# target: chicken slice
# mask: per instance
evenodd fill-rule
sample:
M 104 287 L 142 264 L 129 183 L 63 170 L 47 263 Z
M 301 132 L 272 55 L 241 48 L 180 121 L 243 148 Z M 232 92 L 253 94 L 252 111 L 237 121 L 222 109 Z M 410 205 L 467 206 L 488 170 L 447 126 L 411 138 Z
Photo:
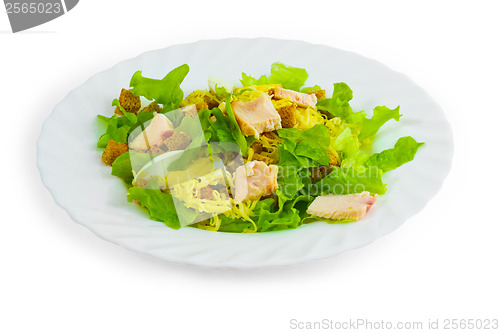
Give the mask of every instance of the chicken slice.
M 306 107 L 308 106 L 315 107 L 317 102 L 317 98 L 315 94 L 307 94 L 294 91 L 278 87 L 274 89 L 274 97 L 277 99 L 283 99 L 287 98 L 291 101 L 297 103 L 299 106 Z
M 244 102 L 236 100 L 231 103 L 232 108 L 236 119 L 244 136 L 254 135 L 257 140 L 261 133 L 272 131 L 281 128 L 281 117 L 274 107 L 270 97 L 266 94 L 262 94 L 257 98 L 248 102 Z
M 250 200 L 254 201 L 259 199 L 263 196 L 272 194 L 272 192 L 278 189 L 277 177 L 278 173 L 278 167 L 275 165 L 268 165 L 261 161 L 250 161 L 241 166 L 236 169 L 234 177 L 234 190 L 233 197 L 236 202 L 241 202 Z
M 155 113 L 154 117 L 146 128 L 130 142 L 129 149 L 139 152 L 147 152 L 151 147 L 155 146 L 160 146 L 164 140 L 173 134 L 173 125 L 171 121 L 163 114 L 159 113 Z
M 336 195 L 330 194 L 316 197 L 307 210 L 307 213 L 311 215 L 323 218 L 338 220 L 358 220 L 364 216 L 377 199 L 379 195 L 371 196 L 370 193 L 365 191 L 361 193 L 344 195 Z

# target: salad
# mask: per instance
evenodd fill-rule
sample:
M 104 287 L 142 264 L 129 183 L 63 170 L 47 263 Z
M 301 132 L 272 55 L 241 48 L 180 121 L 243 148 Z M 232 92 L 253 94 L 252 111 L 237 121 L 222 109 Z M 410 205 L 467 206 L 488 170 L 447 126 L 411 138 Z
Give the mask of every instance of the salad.
M 274 63 L 269 74 L 255 78 L 244 73 L 238 85 L 216 77 L 209 77 L 207 89 L 196 90 L 185 96 L 180 86 L 189 71 L 187 63 L 176 68 L 161 79 L 145 78 L 140 70 L 133 74 L 129 84 L 111 104 L 115 107 L 114 115 L 97 117 L 105 130 L 96 143 L 102 151 L 102 162 L 111 167 L 111 174 L 123 180 L 128 189 L 127 200 L 141 205 L 152 219 L 176 230 L 185 226 L 220 232 L 263 232 L 298 228 L 302 224 L 320 221 L 331 223 L 349 223 L 363 218 L 380 195 L 386 192 L 383 174 L 413 160 L 422 143 L 409 136 L 399 138 L 392 148 L 371 154 L 371 145 L 381 127 L 387 122 L 400 121 L 400 107 L 377 106 L 370 117 L 365 111 L 354 111 L 349 104 L 354 94 L 346 83 L 333 83 L 333 96 L 327 97 L 323 87 L 306 85 L 308 75 L 305 69 Z

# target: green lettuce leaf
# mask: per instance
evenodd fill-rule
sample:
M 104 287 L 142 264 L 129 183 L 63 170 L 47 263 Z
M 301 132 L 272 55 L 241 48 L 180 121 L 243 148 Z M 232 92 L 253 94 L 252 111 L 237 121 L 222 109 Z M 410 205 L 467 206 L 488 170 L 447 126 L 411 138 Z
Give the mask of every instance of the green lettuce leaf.
M 311 184 L 311 177 L 310 169 L 305 167 L 287 166 L 279 165 L 278 176 L 278 182 L 280 194 L 282 199 L 286 200 L 290 200 L 296 197 L 299 191 L 305 187 Z
M 329 163 L 328 149 L 330 142 L 330 137 L 328 129 L 326 126 L 318 124 L 311 128 L 306 130 L 301 130 L 294 128 L 286 128 L 277 130 L 279 136 L 285 139 L 284 144 L 278 147 L 280 155 L 280 165 L 292 165 L 295 163 L 290 163 L 291 159 L 290 153 L 298 161 L 301 166 L 309 167 L 315 165 L 328 165 Z M 286 151 L 290 154 L 284 153 L 283 162 L 281 159 L 283 151 Z
M 126 184 L 131 185 L 134 178 L 134 175 L 132 171 L 132 167 L 130 157 L 130 152 L 128 151 L 116 158 L 112 165 L 112 170 L 111 174 L 123 180 Z M 137 169 L 140 165 L 144 165 L 147 163 L 153 158 L 150 154 L 145 153 L 141 153 L 133 152 L 134 164 Z M 134 171 L 139 171 L 138 169 Z
M 365 165 L 368 167 L 376 166 L 384 172 L 393 170 L 404 164 L 413 160 L 418 149 L 418 148 L 424 144 L 423 142 L 418 142 L 410 136 L 400 137 L 393 148 L 382 151 L 382 152 L 373 154 L 366 162 Z
M 386 192 L 386 186 L 382 181 L 382 171 L 376 167 L 364 168 L 365 167 L 347 168 L 334 167 L 332 172 L 318 182 L 309 186 L 307 194 L 312 195 L 320 195 L 330 193 L 339 195 L 344 194 L 359 193 L 364 191 L 368 191 L 372 193 L 383 194 Z
M 295 207 L 303 203 L 310 203 L 312 198 L 309 196 L 301 195 L 303 196 L 298 196 L 293 200 L 286 201 L 280 206 L 278 210 L 273 211 L 273 202 L 271 201 L 261 205 L 258 210 L 255 210 L 256 214 L 258 217 L 256 224 L 259 232 L 273 231 L 291 229 L 297 228 L 301 223 L 303 217 L 301 211 L 306 209 L 307 205 L 302 206 L 300 210 Z
M 300 89 L 304 84 L 307 79 L 308 75 L 306 70 L 302 68 L 293 67 L 277 62 L 272 64 L 271 69 L 271 73 L 269 77 L 263 75 L 258 79 L 253 78 L 245 73 L 242 73 L 242 78 L 240 81 L 244 87 L 252 85 L 280 84 L 286 89 L 292 89 L 290 90 L 300 91 Z
M 351 130 L 348 126 L 335 138 L 334 145 L 334 149 L 339 152 L 341 157 L 341 167 L 346 168 L 353 167 L 362 166 L 369 157 L 369 155 L 365 153 L 360 151 L 360 147 L 357 136 L 353 135 Z
M 155 112 L 141 112 L 136 115 L 132 113 L 127 113 L 135 116 L 133 117 L 119 116 L 115 114 L 110 117 L 107 117 L 100 115 L 97 116 L 99 121 L 106 126 L 105 133 L 101 135 L 98 141 L 97 146 L 99 148 L 104 148 L 108 145 L 110 138 L 117 142 L 128 143 L 128 137 L 131 132 L 136 128 L 140 126 L 144 128 L 144 124 L 148 121 L 153 118 Z
M 158 189 L 147 189 L 139 187 L 132 187 L 128 190 L 127 199 L 131 203 L 134 199 L 139 201 L 139 203 L 149 211 L 149 215 L 152 220 L 162 222 L 172 229 L 178 229 L 181 227 L 173 200 L 171 195 Z
M 237 122 L 230 104 L 231 98 L 229 95 L 226 99 L 226 110 L 227 116 L 224 115 L 220 109 L 216 108 L 209 110 L 204 109 L 199 112 L 199 117 L 207 142 L 232 142 L 237 144 L 240 148 L 243 155 L 246 155 L 249 143 L 252 139 L 247 139 L 241 132 L 241 130 Z M 215 122 L 211 118 L 212 114 L 215 118 Z
M 300 92 L 305 93 L 309 93 L 310 90 L 321 90 L 321 87 L 318 85 L 314 85 L 316 86 L 309 87 L 305 87 L 301 88 Z
M 349 103 L 349 102 L 353 97 L 353 93 L 349 86 L 345 83 L 342 82 L 338 83 L 334 83 L 334 90 L 331 98 L 322 99 L 318 100 L 316 105 L 319 110 L 325 111 L 329 113 L 332 117 L 339 117 L 344 120 L 348 120 L 353 113 L 353 111 Z
M 400 117 L 402 116 L 399 112 L 400 107 L 399 106 L 392 110 L 385 106 L 378 106 L 374 108 L 372 118 L 368 119 L 364 118 L 360 121 L 361 129 L 360 133 L 358 137 L 359 141 L 361 141 L 367 138 L 375 135 L 382 126 L 388 121 L 392 119 L 399 121 Z
M 170 72 L 161 80 L 149 78 L 142 76 L 142 71 L 135 72 L 130 81 L 130 85 L 133 89 L 130 91 L 137 96 L 143 96 L 149 100 L 154 100 L 158 103 L 163 105 L 163 110 L 164 112 L 177 109 L 183 98 L 183 92 L 180 85 L 189 71 L 189 66 L 185 64 L 174 69 Z
M 317 109 L 328 112 L 333 117 L 339 117 L 347 123 L 355 125 L 360 128 L 358 138 L 359 142 L 367 138 L 375 135 L 381 127 L 384 124 L 391 119 L 398 121 L 402 115 L 399 112 L 399 106 L 392 110 L 385 106 L 378 106 L 374 108 L 372 118 L 368 119 L 365 111 L 353 112 L 353 111 L 349 103 L 353 97 L 353 93 L 349 86 L 345 83 L 342 82 L 334 84 L 334 90 L 332 98 L 320 99 L 317 103 Z
M 256 205 L 252 218 L 257 228 L 257 232 L 265 232 L 298 228 L 305 216 L 305 211 L 308 203 L 312 202 L 312 197 L 308 196 L 299 196 L 292 200 L 288 200 L 278 207 L 275 206 L 275 201 L 270 198 L 259 201 Z M 251 222 L 240 219 L 232 219 L 222 214 L 217 217 L 222 221 L 218 231 L 225 232 L 233 232 L 238 233 L 255 230 L 255 226 Z
M 128 135 L 133 125 L 127 117 L 121 117 L 115 114 L 110 117 L 106 117 L 101 115 L 98 116 L 98 119 L 106 125 L 105 133 L 101 135 L 98 141 L 97 146 L 99 148 L 105 148 L 108 144 L 111 139 L 117 142 L 123 143 L 127 143 Z

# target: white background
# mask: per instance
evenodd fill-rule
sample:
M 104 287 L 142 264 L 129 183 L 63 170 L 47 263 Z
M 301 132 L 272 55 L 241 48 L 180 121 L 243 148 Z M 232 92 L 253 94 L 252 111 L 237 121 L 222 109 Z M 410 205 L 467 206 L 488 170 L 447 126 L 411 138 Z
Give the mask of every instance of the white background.
M 289 320 L 317 321 L 325 318 L 338 321 L 360 318 L 376 321 L 425 321 L 435 319 L 500 318 L 500 280 L 499 265 L 500 241 L 498 150 L 500 78 L 499 15 L 498 1 L 259 1 L 231 2 L 83 0 L 67 15 L 23 33 L 11 34 L 6 13 L 0 13 L 0 113 L 3 126 L 2 133 L 0 255 L 0 332 L 292 332 Z M 327 260 L 284 268 L 248 271 L 212 270 L 169 264 L 128 251 L 105 241 L 71 220 L 64 210 L 58 207 L 42 184 L 35 164 L 37 139 L 43 121 L 66 94 L 94 74 L 145 51 L 203 39 L 260 36 L 300 40 L 333 46 L 376 59 L 405 74 L 427 90 L 443 108 L 453 128 L 456 147 L 453 168 L 441 191 L 426 207 L 397 230 L 370 245 Z

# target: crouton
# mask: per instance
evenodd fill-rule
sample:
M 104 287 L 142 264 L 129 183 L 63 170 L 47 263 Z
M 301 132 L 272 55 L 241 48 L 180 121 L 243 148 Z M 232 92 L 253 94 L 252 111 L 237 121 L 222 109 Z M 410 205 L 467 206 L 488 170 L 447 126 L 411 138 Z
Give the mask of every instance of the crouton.
M 155 155 L 160 155 L 166 152 L 162 149 L 157 144 L 153 144 L 155 145 L 151 146 L 147 152 L 147 153 Z
M 333 171 L 333 167 L 331 166 L 320 166 L 316 167 L 310 167 L 309 169 L 311 174 L 310 177 L 312 182 L 314 183 L 320 180 L 325 177 Z
M 198 112 L 202 110 L 203 109 L 204 109 L 208 110 L 209 108 L 208 104 L 204 101 L 201 102 L 195 104 Z
M 281 122 L 282 128 L 293 128 L 296 124 L 296 105 L 288 100 L 280 100 L 276 101 L 272 101 L 275 108 L 279 114 L 281 118 Z
M 139 111 L 142 112 L 161 112 L 162 110 L 162 108 L 157 102 L 153 101 L 141 110 Z
M 214 191 L 212 187 L 207 185 L 207 186 L 200 189 L 200 199 L 212 199 L 213 197 L 213 191 Z
M 120 93 L 119 100 L 120 105 L 124 108 L 126 112 L 130 112 L 135 114 L 139 113 L 138 112 L 141 108 L 141 104 L 140 97 L 138 96 L 133 95 L 131 91 L 123 88 Z M 118 106 L 117 106 L 115 110 L 115 113 L 119 115 L 123 115 L 123 113 Z
M 250 147 L 253 149 L 254 153 L 260 154 L 263 150 L 263 147 L 261 142 L 259 141 L 255 141 Z
M 106 165 L 111 166 L 116 159 L 117 158 L 128 150 L 128 146 L 127 143 L 120 143 L 110 139 L 108 144 L 104 150 L 102 156 L 102 160 Z
M 171 151 L 180 150 L 186 149 L 192 141 L 190 136 L 186 133 L 179 131 L 175 131 L 170 137 L 165 140 L 163 144 L 166 146 L 167 151 Z
M 326 98 L 326 93 L 324 89 L 316 89 L 318 90 L 309 89 L 308 92 L 308 94 L 312 94 L 316 95 L 317 99 L 322 99 Z

